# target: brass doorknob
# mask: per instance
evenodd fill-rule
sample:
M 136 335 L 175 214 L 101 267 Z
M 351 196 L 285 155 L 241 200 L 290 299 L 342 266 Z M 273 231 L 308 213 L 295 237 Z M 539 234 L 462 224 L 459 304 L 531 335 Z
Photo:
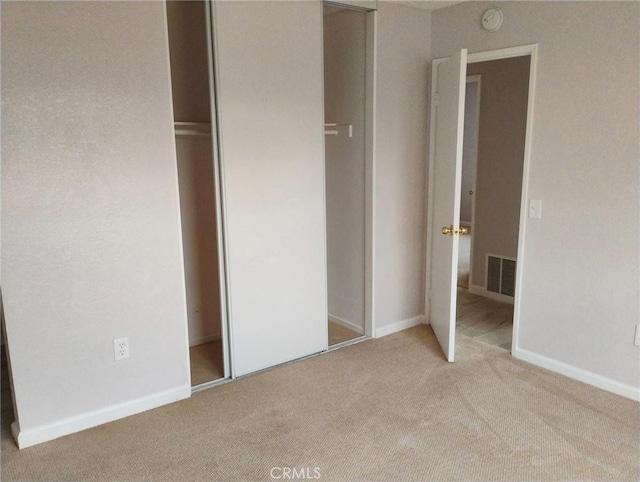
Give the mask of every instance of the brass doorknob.
M 445 226 L 441 228 L 441 233 L 444 235 L 449 235 L 454 236 L 470 234 L 468 233 L 470 232 L 468 227 L 464 227 L 454 228 L 453 225 L 449 225 L 451 226 Z

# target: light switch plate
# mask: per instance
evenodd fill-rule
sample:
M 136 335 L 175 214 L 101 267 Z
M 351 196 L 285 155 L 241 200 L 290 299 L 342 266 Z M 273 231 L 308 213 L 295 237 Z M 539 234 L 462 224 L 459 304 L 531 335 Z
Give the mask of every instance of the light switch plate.
M 541 219 L 542 202 L 543 201 L 539 200 L 530 199 L 529 204 L 529 218 L 537 219 Z

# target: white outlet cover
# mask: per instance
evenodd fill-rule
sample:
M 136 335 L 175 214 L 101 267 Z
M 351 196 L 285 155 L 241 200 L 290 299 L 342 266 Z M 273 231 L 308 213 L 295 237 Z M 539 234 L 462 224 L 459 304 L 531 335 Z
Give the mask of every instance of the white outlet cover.
M 122 338 L 114 339 L 113 344 L 114 342 L 114 359 L 117 361 L 123 360 L 129 358 L 130 353 L 129 352 L 129 341 L 127 336 Z

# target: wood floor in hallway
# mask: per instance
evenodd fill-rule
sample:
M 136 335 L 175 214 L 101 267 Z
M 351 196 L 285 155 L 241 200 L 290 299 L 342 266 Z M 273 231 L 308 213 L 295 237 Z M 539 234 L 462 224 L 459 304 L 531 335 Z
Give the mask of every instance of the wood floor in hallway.
M 510 351 L 512 343 L 513 323 L 513 305 L 493 300 L 469 293 L 467 289 L 458 286 L 457 295 L 456 334 L 471 337 L 478 341 Z

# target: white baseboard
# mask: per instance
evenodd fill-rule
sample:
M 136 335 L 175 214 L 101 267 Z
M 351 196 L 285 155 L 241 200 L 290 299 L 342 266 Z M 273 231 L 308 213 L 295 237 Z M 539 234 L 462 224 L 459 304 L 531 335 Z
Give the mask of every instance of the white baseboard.
M 508 303 L 514 305 L 514 298 L 506 295 L 486 290 L 485 288 L 477 285 L 469 284 L 468 289 L 469 293 L 481 296 L 498 301 Z
M 618 382 L 609 378 L 584 370 L 562 362 L 520 348 L 516 348 L 512 351 L 512 355 L 516 358 L 571 378 L 633 400 L 640 401 L 640 388 Z
M 191 386 L 183 386 L 127 402 L 118 404 L 37 427 L 21 430 L 17 422 L 12 422 L 11 429 L 14 437 L 20 449 L 28 447 L 110 422 L 184 399 L 191 397 Z
M 213 341 L 216 341 L 221 339 L 221 334 L 215 334 L 213 335 L 206 336 L 193 340 L 189 340 L 189 346 L 191 347 L 206 343 Z
M 341 318 L 335 316 L 330 314 L 328 314 L 329 321 L 333 322 L 342 326 L 350 330 L 360 334 L 364 334 L 364 329 L 363 327 Z
M 418 315 L 418 316 L 392 323 L 376 328 L 375 333 L 375 338 L 379 338 L 394 333 L 422 324 L 426 324 L 426 319 L 424 315 Z

